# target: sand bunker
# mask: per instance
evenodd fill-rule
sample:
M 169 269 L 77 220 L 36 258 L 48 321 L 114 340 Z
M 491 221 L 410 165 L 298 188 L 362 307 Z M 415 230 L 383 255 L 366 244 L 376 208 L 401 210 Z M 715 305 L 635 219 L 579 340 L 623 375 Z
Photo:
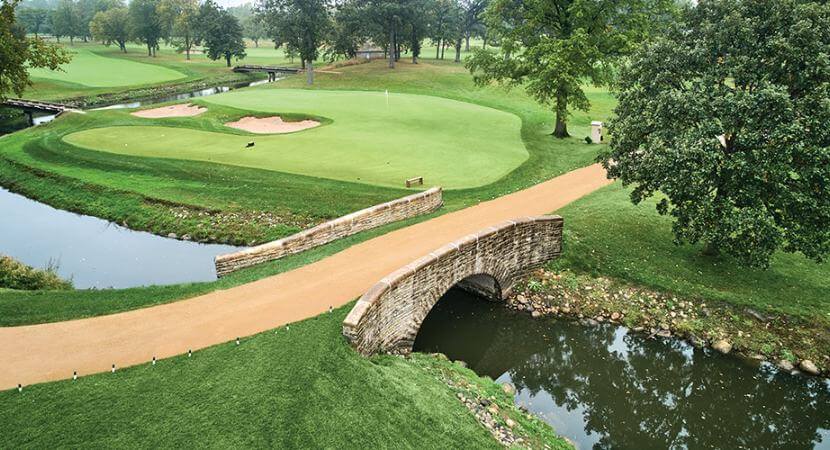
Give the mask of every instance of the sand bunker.
M 158 118 L 181 117 L 192 117 L 203 113 L 208 110 L 206 108 L 190 104 L 179 104 L 162 107 L 138 111 L 131 113 L 131 115 L 144 118 Z
M 264 134 L 283 133 L 289 133 L 319 126 L 319 122 L 312 120 L 305 120 L 294 122 L 289 122 L 283 121 L 281 117 L 277 116 L 263 118 L 250 117 L 244 117 L 235 122 L 229 122 L 224 125 L 254 133 Z

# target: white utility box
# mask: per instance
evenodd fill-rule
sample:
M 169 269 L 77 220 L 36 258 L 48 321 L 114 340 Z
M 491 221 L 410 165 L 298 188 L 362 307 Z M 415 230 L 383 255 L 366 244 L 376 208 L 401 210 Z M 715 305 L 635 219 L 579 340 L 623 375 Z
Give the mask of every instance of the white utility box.
M 591 121 L 591 139 L 594 144 L 599 144 L 603 142 L 603 122 L 599 121 Z

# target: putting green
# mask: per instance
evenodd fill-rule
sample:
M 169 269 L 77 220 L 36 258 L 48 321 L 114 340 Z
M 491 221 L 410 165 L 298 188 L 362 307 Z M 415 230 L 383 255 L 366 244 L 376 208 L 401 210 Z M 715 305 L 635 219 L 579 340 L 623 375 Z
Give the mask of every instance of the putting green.
M 124 126 L 96 128 L 69 134 L 63 138 L 68 143 L 88 149 L 131 155 L 206 161 L 386 186 L 402 186 L 407 178 L 423 176 L 426 184 L 454 188 L 481 186 L 495 181 L 521 164 L 529 156 L 520 137 L 521 122 L 517 116 L 494 109 L 468 103 L 428 96 L 371 92 L 275 89 L 267 88 L 235 91 L 211 97 L 203 102 L 262 112 L 307 114 L 332 119 L 332 123 L 295 133 L 280 135 L 238 135 L 190 129 L 155 126 Z M 256 146 L 246 150 L 246 143 L 253 140 Z
M 63 71 L 54 71 L 47 69 L 30 69 L 30 75 L 33 77 L 78 84 L 91 87 L 113 87 L 161 83 L 183 78 L 187 76 L 174 70 L 157 65 L 140 63 L 124 59 L 104 57 L 85 49 L 73 49 L 67 48 L 72 54 L 72 59 L 70 63 L 62 66 Z

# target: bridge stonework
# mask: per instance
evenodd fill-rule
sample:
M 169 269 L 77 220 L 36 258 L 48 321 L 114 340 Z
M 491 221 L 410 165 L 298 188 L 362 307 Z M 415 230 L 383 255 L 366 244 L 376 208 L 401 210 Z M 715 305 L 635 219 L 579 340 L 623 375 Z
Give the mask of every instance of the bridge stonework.
M 365 355 L 380 353 L 406 354 L 410 352 L 422 322 L 443 294 L 456 285 L 501 300 L 509 293 L 514 284 L 532 271 L 561 253 L 563 220 L 560 216 L 541 216 L 516 219 L 505 222 L 452 242 L 392 273 L 376 284 L 360 298 L 343 323 L 343 334 L 356 350 Z

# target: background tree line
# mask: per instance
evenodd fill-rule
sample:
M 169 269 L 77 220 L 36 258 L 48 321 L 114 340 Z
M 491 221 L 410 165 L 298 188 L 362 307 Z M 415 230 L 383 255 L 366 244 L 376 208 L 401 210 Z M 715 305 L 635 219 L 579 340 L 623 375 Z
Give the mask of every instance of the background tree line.
M 174 46 L 189 60 L 194 46 L 204 46 L 206 55 L 213 60 L 224 59 L 229 67 L 233 58 L 241 59 L 246 55 L 243 34 L 244 16 L 240 16 L 239 12 L 219 7 L 214 1 L 210 0 L 201 3 L 197 0 L 132 0 L 128 5 L 122 0 L 37 0 L 21 6 L 16 11 L 16 19 L 28 34 L 52 34 L 59 43 L 61 38 L 68 38 L 71 44 L 77 39 L 84 41 L 96 40 L 108 45 L 116 45 L 126 53 L 128 42 L 136 42 L 145 45 L 149 56 L 155 56 L 162 43 Z M 263 32 L 249 36 L 257 43 L 262 36 Z M 254 18 L 248 6 L 249 18 Z M 247 24 L 252 29 L 254 24 Z

